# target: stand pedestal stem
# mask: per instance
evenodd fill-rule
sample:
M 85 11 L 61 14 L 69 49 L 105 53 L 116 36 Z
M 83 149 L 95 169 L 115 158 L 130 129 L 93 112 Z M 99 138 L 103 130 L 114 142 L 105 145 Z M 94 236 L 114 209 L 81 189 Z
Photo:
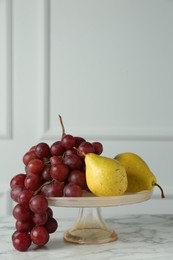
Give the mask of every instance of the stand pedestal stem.
M 68 242 L 82 244 L 94 244 L 105 243 L 113 241 L 117 239 L 117 234 L 107 226 L 102 217 L 101 213 L 101 209 L 102 208 L 99 207 L 95 208 L 80 208 L 79 210 L 79 214 L 77 219 L 73 226 L 64 234 L 64 240 Z

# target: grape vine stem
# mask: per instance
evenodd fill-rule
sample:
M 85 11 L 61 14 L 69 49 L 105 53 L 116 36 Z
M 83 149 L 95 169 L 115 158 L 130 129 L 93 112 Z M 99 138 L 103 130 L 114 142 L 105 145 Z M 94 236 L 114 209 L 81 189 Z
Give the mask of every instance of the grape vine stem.
M 54 182 L 54 179 L 51 180 L 46 182 L 42 185 L 35 191 L 33 192 L 33 196 L 37 195 L 41 190 L 44 186 L 48 185 Z
M 59 115 L 60 122 L 62 127 L 62 138 L 65 134 L 65 129 L 61 115 Z
M 78 153 L 79 153 L 83 156 L 85 157 L 87 155 L 85 153 L 76 147 L 74 147 L 72 148 L 78 151 Z

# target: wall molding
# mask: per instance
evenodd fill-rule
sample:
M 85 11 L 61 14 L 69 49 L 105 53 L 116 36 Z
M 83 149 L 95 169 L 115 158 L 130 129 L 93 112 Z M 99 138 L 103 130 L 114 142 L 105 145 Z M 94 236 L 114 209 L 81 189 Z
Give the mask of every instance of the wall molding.
M 38 127 L 39 127 L 39 138 L 44 138 L 46 132 L 49 131 L 50 125 L 49 119 L 50 111 L 50 57 L 50 4 L 49 0 L 40 0 L 40 9 L 39 7 L 40 13 L 39 12 L 40 18 L 39 31 L 40 43 L 39 41 L 40 51 L 39 55 L 40 59 L 39 66 L 38 72 L 39 70 L 39 85 L 40 89 L 39 94 L 40 92 L 39 107 L 39 113 L 38 117 L 40 120 Z
M 111 127 L 111 129 L 104 129 L 106 130 L 99 129 L 96 127 L 92 127 L 94 128 L 87 129 L 87 132 L 85 129 L 71 128 L 70 132 L 75 134 L 76 135 L 83 136 L 89 140 L 89 139 L 98 140 L 96 139 L 108 141 L 117 140 L 121 141 L 125 140 L 134 141 L 161 141 L 159 142 L 166 141 L 173 141 L 173 129 L 157 129 L 151 128 L 153 129 L 135 128 L 136 129 L 128 128 L 124 128 L 120 129 L 120 128 Z M 51 129 L 51 128 L 44 132 L 44 133 L 41 138 L 41 139 L 52 140 L 56 140 L 59 136 L 59 138 L 62 137 L 57 135 L 57 129 Z
M 5 68 L 4 69 L 4 80 L 2 88 L 4 87 L 5 99 L 4 105 L 2 109 L 2 113 L 4 120 L 4 121 L 0 126 L 0 139 L 8 139 L 12 138 L 12 87 L 12 0 L 4 0 L 5 10 L 5 26 L 4 30 L 5 34 L 5 43 L 6 49 L 4 54 L 4 50 L 1 51 L 3 51 L 3 55 L 1 55 L 1 60 L 3 56 L 4 58 L 4 64 L 6 64 Z

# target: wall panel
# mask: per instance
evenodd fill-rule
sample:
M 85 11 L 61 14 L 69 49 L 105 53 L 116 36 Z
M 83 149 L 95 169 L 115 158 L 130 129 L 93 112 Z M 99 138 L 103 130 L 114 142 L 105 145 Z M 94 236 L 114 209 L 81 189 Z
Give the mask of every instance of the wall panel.
M 153 1 L 148 11 L 148 1 L 138 3 L 134 1 L 125 1 L 125 6 L 119 1 L 60 1 L 48 0 L 42 2 L 42 9 L 43 13 L 42 20 L 42 58 L 43 63 L 42 68 L 42 100 L 40 114 L 42 128 L 40 132 L 42 138 L 54 139 L 61 134 L 61 130 L 57 115 L 61 113 L 68 131 L 77 135 L 83 135 L 89 138 L 98 138 L 104 140 L 144 140 L 173 141 L 173 123 L 171 119 L 171 112 L 173 108 L 171 97 L 172 93 L 171 85 L 173 81 L 171 71 L 171 63 L 173 38 L 168 25 L 172 20 L 171 7 L 159 0 L 158 5 Z M 162 17 L 167 14 L 166 19 Z

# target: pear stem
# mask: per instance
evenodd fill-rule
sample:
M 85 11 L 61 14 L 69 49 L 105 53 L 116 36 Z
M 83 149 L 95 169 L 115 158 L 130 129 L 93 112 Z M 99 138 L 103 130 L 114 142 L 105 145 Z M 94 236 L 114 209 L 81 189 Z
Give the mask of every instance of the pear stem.
M 155 183 L 155 187 L 156 186 L 160 189 L 161 193 L 161 198 L 165 198 L 164 192 L 162 188 L 159 184 Z
M 62 127 L 62 138 L 65 134 L 65 129 L 61 115 L 59 115 L 60 122 Z

